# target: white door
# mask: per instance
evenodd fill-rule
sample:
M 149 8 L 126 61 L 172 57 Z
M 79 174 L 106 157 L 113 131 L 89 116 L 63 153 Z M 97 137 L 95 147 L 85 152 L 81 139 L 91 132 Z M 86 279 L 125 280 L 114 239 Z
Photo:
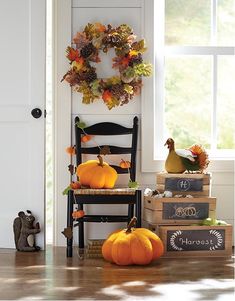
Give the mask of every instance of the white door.
M 0 248 L 14 248 L 13 221 L 20 211 L 31 210 L 40 224 L 42 229 L 41 233 L 36 235 L 37 244 L 43 248 L 44 244 L 44 128 L 45 120 L 44 116 L 45 102 L 45 29 L 46 15 L 45 0 L 0 0 L 0 7 L 0 205 Z M 34 118 L 30 112 L 37 107 L 43 114 L 39 117 L 36 110 L 35 116 L 39 118 Z

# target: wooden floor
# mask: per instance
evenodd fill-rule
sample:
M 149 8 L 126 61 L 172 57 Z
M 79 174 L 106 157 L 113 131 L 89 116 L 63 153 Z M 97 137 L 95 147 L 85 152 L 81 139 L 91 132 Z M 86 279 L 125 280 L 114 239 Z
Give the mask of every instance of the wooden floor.
M 234 263 L 233 258 L 226 259 L 222 258 L 174 259 L 161 259 L 146 267 L 133 266 L 129 267 L 121 267 L 107 263 L 101 259 L 86 259 L 82 260 L 75 254 L 73 258 L 66 259 L 64 248 L 48 248 L 46 252 L 32 253 L 20 253 L 13 250 L 0 249 L 0 299 L 3 300 L 68 300 L 70 299 L 77 300 L 155 300 L 159 301 L 182 300 L 188 301 L 197 300 L 216 300 L 221 301 L 234 300 Z

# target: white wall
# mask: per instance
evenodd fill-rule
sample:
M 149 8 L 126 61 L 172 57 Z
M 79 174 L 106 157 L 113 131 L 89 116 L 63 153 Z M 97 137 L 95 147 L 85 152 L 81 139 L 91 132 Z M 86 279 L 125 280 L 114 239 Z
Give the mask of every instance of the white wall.
M 146 19 L 144 5 L 153 1 L 151 0 L 130 0 L 126 1 L 120 0 L 111 1 L 103 0 L 96 1 L 92 0 L 72 0 L 71 9 L 67 6 L 69 1 L 61 0 L 58 8 L 58 29 L 56 42 L 58 67 L 56 76 L 57 94 L 56 116 L 57 120 L 57 129 L 59 132 L 59 139 L 56 143 L 57 152 L 56 163 L 57 173 L 56 178 L 57 196 L 56 200 L 57 204 L 55 214 L 56 221 L 55 236 L 55 241 L 57 245 L 65 245 L 65 240 L 61 233 L 66 224 L 66 198 L 61 196 L 61 192 L 69 182 L 69 176 L 66 169 L 69 162 L 64 152 L 65 147 L 70 144 L 70 125 L 76 115 L 79 115 L 81 119 L 89 125 L 93 123 L 105 121 L 113 121 L 128 126 L 132 125 L 133 116 L 138 116 L 141 122 L 143 104 L 147 99 L 143 99 L 143 95 L 147 96 L 146 89 L 141 97 L 136 97 L 133 102 L 118 108 L 113 109 L 109 111 L 101 100 L 89 105 L 85 105 L 81 103 L 81 94 L 74 92 L 70 93 L 70 88 L 64 83 L 59 82 L 68 67 L 65 57 L 64 51 L 71 38 L 77 31 L 81 31 L 88 22 L 100 22 L 104 24 L 111 24 L 115 26 L 126 23 L 133 27 L 135 33 L 139 39 L 146 37 L 147 25 L 150 21 Z M 216 164 L 212 164 L 213 178 L 212 195 L 217 197 L 217 217 L 232 223 L 234 222 L 233 208 L 234 190 L 234 166 L 232 161 L 221 165 L 217 173 L 218 167 Z M 139 135 L 137 162 L 137 179 L 142 187 L 155 187 L 156 177 L 155 173 L 143 173 L 140 168 L 141 156 L 141 150 L 144 146 L 141 143 L 141 133 Z M 86 224 L 86 232 L 89 238 L 105 238 L 107 234 L 118 227 L 123 227 L 123 224 L 95 224 Z M 125 213 L 125 205 L 113 207 L 109 206 L 91 206 L 84 211 L 90 214 L 95 213 L 99 214 L 114 213 Z M 109 53 L 107 57 L 103 56 L 102 65 L 106 70 L 98 70 L 100 77 L 111 76 L 115 71 L 110 67 L 113 54 Z M 128 180 L 128 176 L 120 176 L 118 184 L 126 184 Z M 145 79 L 146 84 L 144 89 L 151 84 L 152 88 L 152 79 Z M 152 39 L 147 39 L 147 45 L 151 48 Z M 155 171 L 161 171 L 163 167 L 163 163 L 159 161 L 159 170 Z M 70 27 L 66 22 L 72 21 Z M 97 142 L 103 143 L 104 139 Z M 70 112 L 70 100 L 72 105 Z

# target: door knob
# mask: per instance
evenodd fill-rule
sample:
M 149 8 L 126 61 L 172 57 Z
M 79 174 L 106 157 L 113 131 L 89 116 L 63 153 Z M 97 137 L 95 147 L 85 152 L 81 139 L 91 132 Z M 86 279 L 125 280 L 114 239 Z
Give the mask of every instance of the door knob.
M 36 118 L 36 119 L 41 117 L 42 113 L 41 109 L 37 108 L 35 108 L 31 111 L 31 115 L 35 118 Z

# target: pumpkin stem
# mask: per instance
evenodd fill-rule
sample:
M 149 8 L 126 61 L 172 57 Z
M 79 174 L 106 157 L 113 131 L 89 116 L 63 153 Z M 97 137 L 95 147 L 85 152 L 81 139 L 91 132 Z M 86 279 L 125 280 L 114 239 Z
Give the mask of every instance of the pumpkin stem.
M 126 233 L 130 233 L 131 232 L 131 228 L 134 226 L 135 226 L 137 219 L 136 217 L 133 217 L 127 227 Z
M 103 163 L 103 159 L 101 155 L 98 155 L 97 157 L 99 161 L 99 165 L 101 166 L 105 165 Z

